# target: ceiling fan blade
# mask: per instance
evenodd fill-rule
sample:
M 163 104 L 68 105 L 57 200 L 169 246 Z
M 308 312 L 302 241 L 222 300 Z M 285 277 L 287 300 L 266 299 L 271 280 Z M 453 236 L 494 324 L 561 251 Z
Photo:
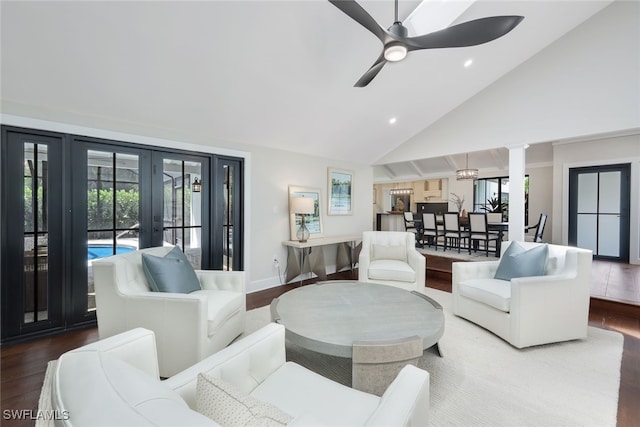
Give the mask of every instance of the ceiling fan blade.
M 355 84 L 354 87 L 364 87 L 368 85 L 376 76 L 387 62 L 387 61 L 384 57 L 384 52 L 380 56 L 370 68 L 363 75 Z
M 455 25 L 439 31 L 420 36 L 407 38 L 402 41 L 407 44 L 408 50 L 474 46 L 494 40 L 508 33 L 520 23 L 524 18 L 523 16 L 494 16 L 474 20 Z
M 328 0 L 331 3 L 347 15 L 367 29 L 372 33 L 380 40 L 384 43 L 385 41 L 386 33 L 382 27 L 355 1 L 351 0 Z

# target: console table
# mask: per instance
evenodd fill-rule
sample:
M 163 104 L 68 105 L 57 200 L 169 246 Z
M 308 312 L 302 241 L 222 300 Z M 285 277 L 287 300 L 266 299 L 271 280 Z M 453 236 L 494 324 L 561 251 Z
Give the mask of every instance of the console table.
M 289 240 L 281 242 L 287 247 L 287 257 L 286 282 L 290 281 L 296 277 L 302 274 L 311 272 L 316 274 L 321 280 L 326 280 L 326 266 L 322 247 L 337 244 L 338 246 L 336 261 L 336 272 L 346 267 L 353 269 L 358 259 L 360 246 L 355 243 L 363 238 L 361 234 L 353 235 L 345 235 L 314 238 L 309 239 L 305 242 L 300 242 L 296 240 Z

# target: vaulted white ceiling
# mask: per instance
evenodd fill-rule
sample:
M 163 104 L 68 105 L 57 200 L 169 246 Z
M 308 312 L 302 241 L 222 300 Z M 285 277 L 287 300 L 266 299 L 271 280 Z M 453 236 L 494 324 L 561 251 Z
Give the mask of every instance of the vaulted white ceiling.
M 477 1 L 453 12 L 453 24 L 491 15 L 524 15 L 524 21 L 509 34 L 493 42 L 476 47 L 413 52 L 401 63 L 388 64 L 367 88 L 353 88 L 354 82 L 369 68 L 381 51 L 379 40 L 325 0 L 288 1 L 60 2 L 2 1 L 2 112 L 126 132 L 163 135 L 186 134 L 212 146 L 255 145 L 373 164 L 582 23 L 608 5 L 612 0 L 506 1 Z M 414 161 L 384 162 L 387 177 L 403 175 L 399 167 L 431 172 L 461 164 L 460 156 L 421 156 Z M 427 28 L 430 18 L 457 3 L 442 0 L 423 5 L 409 18 L 410 28 Z M 392 0 L 360 2 L 384 28 L 393 22 Z M 421 2 L 400 0 L 400 19 L 409 16 Z M 503 151 L 491 149 L 485 154 L 494 167 L 505 160 Z M 468 58 L 474 61 L 469 68 L 462 66 Z M 391 117 L 398 118 L 394 125 L 388 124 Z

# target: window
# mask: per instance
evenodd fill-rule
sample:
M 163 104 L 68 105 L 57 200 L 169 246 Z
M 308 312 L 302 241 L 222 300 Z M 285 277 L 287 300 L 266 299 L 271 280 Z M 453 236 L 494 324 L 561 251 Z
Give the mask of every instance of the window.
M 478 179 L 474 181 L 474 188 L 473 211 L 476 212 L 502 213 L 503 220 L 508 222 L 509 216 L 509 177 L 496 177 L 494 178 L 488 178 Z M 525 175 L 525 225 L 528 225 L 528 205 L 529 183 L 529 177 Z

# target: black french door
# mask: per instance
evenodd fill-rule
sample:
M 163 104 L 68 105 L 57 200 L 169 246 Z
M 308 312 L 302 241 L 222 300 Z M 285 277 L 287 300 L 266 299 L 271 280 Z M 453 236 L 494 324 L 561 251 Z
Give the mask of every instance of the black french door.
M 242 269 L 243 215 L 243 163 L 241 159 L 200 153 L 185 152 L 86 137 L 2 127 L 1 206 L 2 210 L 1 241 L 2 343 L 95 323 L 95 295 L 91 265 L 96 259 L 151 246 L 178 245 L 197 269 Z
M 569 170 L 569 226 L 568 243 L 572 245 L 592 250 L 594 258 L 628 262 L 629 258 L 630 196 L 630 164 L 619 164 L 594 167 L 573 168 Z
M 236 158 L 218 156 L 214 157 L 214 173 L 212 182 L 215 187 L 212 193 L 214 197 L 212 215 L 217 226 L 212 229 L 212 267 L 217 270 L 229 270 L 238 271 L 243 270 L 243 220 L 244 214 L 242 202 L 244 197 L 243 190 L 244 186 L 243 179 L 244 174 L 242 161 Z
M 2 284 L 2 335 L 28 335 L 44 330 L 59 328 L 63 323 L 64 293 L 60 291 L 59 285 L 63 280 L 65 270 L 63 236 L 66 205 L 62 190 L 64 181 L 63 140 L 60 136 L 45 134 L 33 135 L 20 132 L 9 132 L 2 130 L 2 208 L 1 231 L 2 235 L 1 254 L 2 267 L 0 276 Z

